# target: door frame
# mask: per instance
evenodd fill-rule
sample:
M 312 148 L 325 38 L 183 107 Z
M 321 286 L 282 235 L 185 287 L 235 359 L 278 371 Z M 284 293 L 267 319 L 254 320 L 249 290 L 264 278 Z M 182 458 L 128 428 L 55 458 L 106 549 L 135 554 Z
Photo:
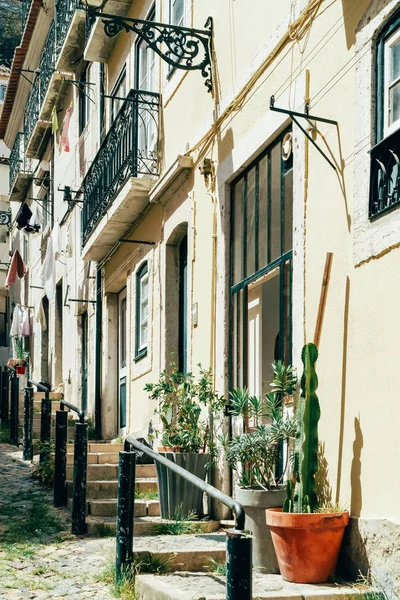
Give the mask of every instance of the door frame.
M 128 388 L 127 384 L 128 378 L 128 355 L 129 341 L 127 315 L 128 314 L 127 307 L 127 288 L 126 286 L 117 294 L 118 298 L 117 307 L 118 307 L 117 332 L 117 358 L 118 358 L 116 375 L 117 381 L 117 427 L 118 435 L 123 437 L 126 433 L 128 397 Z M 125 354 L 125 364 L 121 365 L 122 359 L 121 314 L 121 307 L 124 300 L 125 302 L 125 346 L 124 350 Z M 125 413 L 123 420 L 121 416 L 121 390 L 122 386 L 125 386 Z

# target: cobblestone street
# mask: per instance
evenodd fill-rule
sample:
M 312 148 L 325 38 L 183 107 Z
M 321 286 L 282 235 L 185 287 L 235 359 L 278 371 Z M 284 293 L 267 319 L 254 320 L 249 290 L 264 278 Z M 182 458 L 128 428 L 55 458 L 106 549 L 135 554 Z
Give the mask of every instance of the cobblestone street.
M 88 599 L 107 600 L 113 598 L 110 587 L 101 580 L 101 576 L 114 558 L 114 538 L 77 538 L 70 534 L 70 513 L 66 510 L 52 508 L 52 493 L 43 489 L 30 476 L 31 465 L 21 459 L 21 451 L 17 451 L 13 446 L 1 444 L 0 452 L 0 600 L 23 600 L 63 598 L 68 599 Z

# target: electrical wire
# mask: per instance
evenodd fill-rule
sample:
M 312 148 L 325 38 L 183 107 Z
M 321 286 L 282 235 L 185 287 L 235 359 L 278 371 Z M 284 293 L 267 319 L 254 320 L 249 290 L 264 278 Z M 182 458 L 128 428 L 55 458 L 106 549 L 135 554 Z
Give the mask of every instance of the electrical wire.
M 208 130 L 195 145 L 186 152 L 186 156 L 206 146 L 214 139 L 216 132 L 220 129 L 222 124 L 235 112 L 239 111 L 242 107 L 248 95 L 263 74 L 290 41 L 298 41 L 302 39 L 313 21 L 321 5 L 324 0 L 311 0 L 303 10 L 297 19 L 291 25 L 259 67 L 231 102 Z
M 292 84 L 294 77 L 299 77 L 301 73 L 305 70 L 327 44 L 337 33 L 341 31 L 344 24 L 360 4 L 361 0 L 353 0 L 352 4 L 347 8 L 339 18 L 329 29 L 329 30 L 308 53 L 306 61 L 297 67 L 290 74 L 282 83 L 280 87 L 276 90 L 274 95 L 276 100 L 277 100 L 289 89 Z M 320 49 L 316 52 L 315 56 L 310 56 L 315 52 L 322 42 L 324 42 Z M 353 7 L 354 7 L 350 14 L 349 10 Z M 338 27 L 333 30 L 336 26 Z

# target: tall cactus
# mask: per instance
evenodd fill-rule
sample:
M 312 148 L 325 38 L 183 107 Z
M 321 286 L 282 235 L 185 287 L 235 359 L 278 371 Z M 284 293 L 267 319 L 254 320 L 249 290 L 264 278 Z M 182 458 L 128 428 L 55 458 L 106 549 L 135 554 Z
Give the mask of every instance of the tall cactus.
M 320 408 L 318 398 L 315 392 L 318 386 L 318 380 L 315 368 L 315 363 L 318 357 L 318 349 L 314 344 L 310 343 L 304 346 L 302 351 L 303 373 L 301 380 L 301 393 L 297 409 L 298 427 L 296 441 L 294 465 L 294 472 L 296 479 L 296 483 L 293 501 L 294 512 L 313 512 L 317 506 L 317 500 L 315 476 L 318 469 L 318 424 L 320 416 Z

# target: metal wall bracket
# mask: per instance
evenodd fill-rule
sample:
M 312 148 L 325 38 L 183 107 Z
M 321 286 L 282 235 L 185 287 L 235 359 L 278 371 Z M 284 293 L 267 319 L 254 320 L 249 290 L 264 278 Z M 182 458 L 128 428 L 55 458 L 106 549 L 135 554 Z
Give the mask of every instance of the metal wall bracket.
M 211 16 L 207 20 L 204 31 L 186 27 L 131 18 L 99 12 L 87 7 L 89 21 L 93 21 L 97 18 L 101 19 L 104 24 L 104 32 L 109 37 L 114 37 L 123 30 L 132 31 L 166 62 L 173 68 L 189 71 L 200 70 L 202 75 L 205 79 L 205 85 L 210 93 L 212 89 L 212 32 L 213 22 Z
M 305 128 L 299 123 L 298 119 L 301 118 L 307 120 L 310 126 L 314 129 L 313 121 L 321 122 L 331 124 L 337 126 L 338 122 L 333 120 L 315 116 L 309 114 L 309 106 L 306 102 L 304 109 L 304 113 L 293 111 L 286 109 L 275 107 L 275 98 L 272 94 L 270 98 L 270 110 L 281 113 L 287 114 L 296 124 L 308 139 L 334 170 L 337 170 L 335 165 L 326 154 L 309 134 Z
M 0 211 L 0 225 L 6 225 L 10 230 L 11 222 L 11 209 L 9 209 L 5 211 Z

